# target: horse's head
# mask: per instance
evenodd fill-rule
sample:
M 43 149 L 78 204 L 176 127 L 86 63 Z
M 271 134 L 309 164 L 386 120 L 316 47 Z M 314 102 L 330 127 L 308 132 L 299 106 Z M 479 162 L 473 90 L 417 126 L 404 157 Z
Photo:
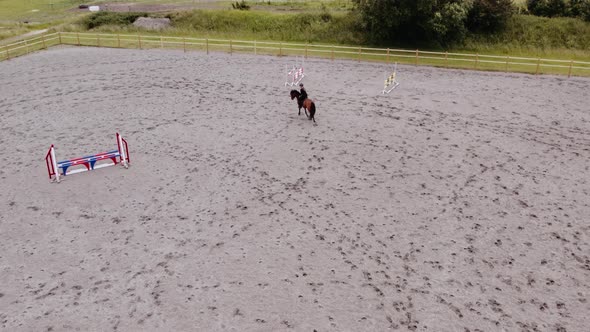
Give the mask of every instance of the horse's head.
M 300 95 L 300 93 L 296 90 L 291 90 L 290 94 L 292 101 L 294 98 L 298 98 Z

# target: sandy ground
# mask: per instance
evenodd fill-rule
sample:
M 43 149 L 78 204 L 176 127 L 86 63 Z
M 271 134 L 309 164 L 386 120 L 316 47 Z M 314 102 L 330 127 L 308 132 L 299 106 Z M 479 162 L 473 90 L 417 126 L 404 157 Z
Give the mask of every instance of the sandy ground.
M 388 96 L 380 96 L 385 65 L 342 61 L 306 60 L 306 87 L 317 104 L 316 125 L 297 114 L 295 101 L 290 101 L 281 71 L 291 58 L 174 51 L 79 48 L 56 48 L 0 63 L 0 164 L 0 329 L 7 331 L 386 331 L 587 331 L 590 324 L 590 175 L 590 115 L 588 79 L 475 72 L 404 66 L 397 68 L 400 87 Z M 114 167 L 68 176 L 59 184 L 49 183 L 43 158 L 50 144 L 56 144 L 58 160 L 114 149 L 117 130 L 130 142 L 131 168 Z

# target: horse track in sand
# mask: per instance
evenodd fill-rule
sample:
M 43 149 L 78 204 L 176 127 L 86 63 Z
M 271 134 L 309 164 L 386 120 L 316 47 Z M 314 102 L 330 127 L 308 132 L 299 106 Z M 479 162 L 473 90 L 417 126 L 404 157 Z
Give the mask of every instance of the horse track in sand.
M 388 96 L 380 96 L 384 66 L 377 64 L 307 59 L 305 86 L 317 105 L 316 125 L 299 115 L 283 84 L 285 58 L 261 56 L 61 47 L 0 63 L 0 145 L 2 149 L 0 177 L 0 330 L 106 330 L 377 331 L 390 329 L 426 331 L 581 331 L 590 326 L 588 292 L 590 285 L 589 203 L 590 111 L 586 101 L 589 79 L 479 72 L 400 66 L 397 79 L 403 84 Z M 129 140 L 131 168 L 108 168 L 67 177 L 59 184 L 48 183 L 43 157 L 50 144 L 56 144 L 60 160 L 109 149 L 117 130 Z

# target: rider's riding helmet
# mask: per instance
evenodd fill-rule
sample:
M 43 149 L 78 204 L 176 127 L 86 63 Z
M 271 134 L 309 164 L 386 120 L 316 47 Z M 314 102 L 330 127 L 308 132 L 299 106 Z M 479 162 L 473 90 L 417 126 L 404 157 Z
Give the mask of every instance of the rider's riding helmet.
M 300 83 L 299 86 L 302 87 L 304 86 L 303 83 Z

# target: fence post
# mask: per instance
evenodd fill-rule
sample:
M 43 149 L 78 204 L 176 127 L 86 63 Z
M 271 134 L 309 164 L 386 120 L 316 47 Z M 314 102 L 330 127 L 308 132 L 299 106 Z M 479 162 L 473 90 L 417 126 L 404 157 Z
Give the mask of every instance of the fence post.
M 305 49 L 305 57 L 307 60 L 308 54 L 308 45 L 306 42 Z
M 142 35 L 138 34 L 138 47 L 139 49 L 143 48 L 141 46 L 141 36 Z
M 448 51 L 445 51 L 445 60 L 447 70 L 449 68 L 448 55 Z
M 117 47 L 121 48 L 119 47 L 121 47 L 120 38 L 120 34 L 117 34 Z
M 387 64 L 391 63 L 390 62 L 390 50 L 391 49 L 387 48 Z
M 100 39 L 99 34 L 96 35 L 97 39 L 97 47 L 100 47 Z
M 476 57 L 474 69 L 477 69 L 478 61 L 478 55 L 476 52 Z
M 163 38 L 164 37 L 160 36 L 161 48 L 163 48 L 164 47 L 163 42 Z
M 6 52 L 7 60 L 11 59 L 10 58 L 8 46 L 6 46 Z
M 282 56 L 282 42 L 280 43 L 279 56 Z
M 334 58 L 334 46 L 332 46 L 331 53 L 331 59 L 333 62 Z
M 419 51 L 417 48 L 415 58 L 415 64 L 417 67 L 418 63 Z
M 539 74 L 540 64 L 540 58 L 538 58 L 538 62 L 537 63 L 535 75 L 538 75 Z
M 255 39 L 254 44 L 254 52 L 256 56 L 257 54 L 257 43 Z
M 568 72 L 568 78 L 572 77 L 571 76 L 572 68 L 573 64 L 573 60 L 571 60 Z
M 230 56 L 232 53 L 232 40 L 229 41 L 230 51 Z
M 79 32 L 77 32 L 77 40 L 78 46 L 81 46 L 79 35 Z
M 209 47 L 208 38 L 206 38 L 206 54 L 209 55 Z
M 27 43 L 27 41 L 28 40 L 24 39 L 24 43 L 26 47 L 26 54 L 30 53 L 29 52 L 29 47 Z
M 186 54 L 186 39 L 187 38 L 183 37 L 183 50 Z
M 505 72 L 508 72 L 508 69 L 509 59 L 511 57 L 507 56 L 506 57 Z
M 43 47 L 44 49 L 48 49 L 47 48 L 45 40 L 44 35 L 40 36 L 42 37 Z
M 59 42 L 60 46 L 62 43 L 61 32 L 58 32 Z
M 359 47 L 358 60 L 359 63 L 361 60 L 362 47 Z

